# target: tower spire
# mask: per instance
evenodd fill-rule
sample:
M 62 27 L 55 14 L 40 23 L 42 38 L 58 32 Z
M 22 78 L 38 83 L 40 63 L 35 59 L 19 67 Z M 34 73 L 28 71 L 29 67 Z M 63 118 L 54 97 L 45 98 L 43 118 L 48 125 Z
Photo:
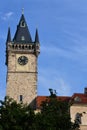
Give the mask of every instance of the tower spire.
M 38 29 L 36 29 L 35 39 L 35 43 L 39 43 L 39 40 Z
M 28 28 L 25 18 L 23 12 L 24 12 L 22 8 L 22 14 L 18 25 L 17 28 L 16 32 L 13 39 L 14 42 L 21 42 L 32 43 L 32 40 L 31 35 Z
M 10 27 L 8 27 L 8 31 L 6 43 L 11 41 L 11 38 Z

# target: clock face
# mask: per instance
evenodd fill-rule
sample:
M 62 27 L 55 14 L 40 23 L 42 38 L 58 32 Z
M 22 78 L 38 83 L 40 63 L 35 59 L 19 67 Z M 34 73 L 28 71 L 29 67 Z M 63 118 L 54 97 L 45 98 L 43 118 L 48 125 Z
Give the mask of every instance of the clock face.
M 26 65 L 28 62 L 28 58 L 25 56 L 20 56 L 18 59 L 18 63 L 21 65 Z

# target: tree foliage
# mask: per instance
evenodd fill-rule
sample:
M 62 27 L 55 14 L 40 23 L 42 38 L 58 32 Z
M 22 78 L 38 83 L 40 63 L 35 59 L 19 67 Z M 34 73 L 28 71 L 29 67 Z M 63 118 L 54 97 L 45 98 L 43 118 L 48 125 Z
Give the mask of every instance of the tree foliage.
M 32 123 L 34 119 L 34 112 L 29 106 L 25 106 L 22 104 L 17 104 L 15 100 L 14 102 L 14 100 L 7 97 L 6 96 L 4 101 L 0 101 L 1 104 L 0 109 L 0 121 L 1 129 L 4 130 L 30 130 L 32 125 Z
M 44 101 L 41 105 L 41 109 L 42 107 L 40 115 L 38 114 L 37 116 L 38 120 L 37 125 L 38 123 L 37 127 L 38 125 L 38 130 L 43 130 L 41 129 L 48 130 L 70 130 L 71 128 L 72 123 L 71 123 L 69 111 L 69 104 L 67 102 L 59 101 L 57 98 L 56 93 L 53 93 L 51 89 L 50 92 L 51 92 L 50 95 L 51 93 L 50 97 L 47 98 L 46 101 Z M 41 123 L 40 121 L 41 119 Z
M 69 106 L 68 102 L 64 102 L 59 100 L 58 99 L 56 95 L 56 91 L 53 91 L 51 88 L 50 91 L 50 95 L 43 103 L 42 101 L 41 108 L 41 112 L 40 112 L 36 114 L 35 115 L 34 110 L 31 109 L 29 105 L 17 104 L 14 100 L 9 98 L 10 97 L 5 97 L 5 99 L 4 101 L 0 101 L 0 130 L 71 130 L 72 124 L 70 119 Z

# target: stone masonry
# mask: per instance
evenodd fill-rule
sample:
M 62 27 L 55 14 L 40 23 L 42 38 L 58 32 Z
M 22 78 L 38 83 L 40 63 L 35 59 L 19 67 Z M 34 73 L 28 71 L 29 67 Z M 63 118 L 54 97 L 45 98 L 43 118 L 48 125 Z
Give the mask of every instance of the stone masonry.
M 7 80 L 7 94 L 10 98 L 11 97 L 18 102 L 20 102 L 20 95 L 23 95 L 23 103 L 32 103 L 33 99 L 34 101 L 37 95 L 37 59 L 35 55 L 33 54 L 28 54 L 27 52 L 27 54 L 22 52 L 22 54 L 16 52 L 15 54 L 15 51 L 13 52 L 10 51 L 8 55 L 8 65 Z M 26 56 L 28 59 L 28 63 L 26 65 L 22 66 L 18 63 L 18 58 L 21 56 Z

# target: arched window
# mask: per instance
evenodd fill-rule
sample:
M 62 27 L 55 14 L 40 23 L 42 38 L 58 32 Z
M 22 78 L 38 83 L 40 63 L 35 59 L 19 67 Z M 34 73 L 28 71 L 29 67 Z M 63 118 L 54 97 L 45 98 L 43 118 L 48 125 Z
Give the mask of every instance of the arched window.
M 14 49 L 14 45 L 12 45 L 13 50 Z
M 21 45 L 19 45 L 19 49 L 21 49 Z
M 75 124 L 77 124 L 77 125 L 81 124 L 81 121 L 82 113 L 76 113 L 75 118 Z
M 22 49 L 24 49 L 24 45 L 23 44 Z

